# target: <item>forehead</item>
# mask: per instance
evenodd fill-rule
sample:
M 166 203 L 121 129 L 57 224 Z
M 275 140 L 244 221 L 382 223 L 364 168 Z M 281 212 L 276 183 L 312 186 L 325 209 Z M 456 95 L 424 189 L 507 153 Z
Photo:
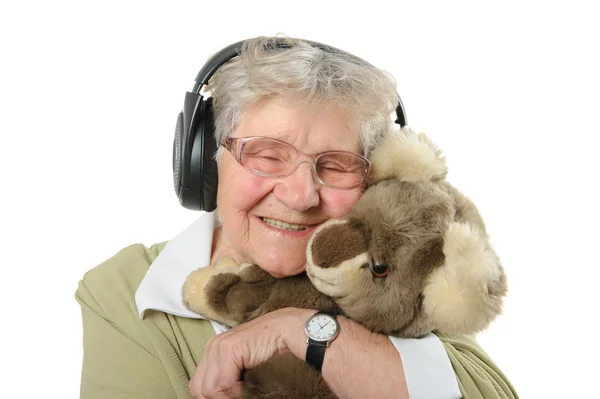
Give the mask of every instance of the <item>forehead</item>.
M 354 118 L 333 102 L 321 102 L 313 104 L 304 104 L 294 99 L 278 98 L 264 98 L 245 111 L 238 126 L 234 132 L 234 137 L 264 136 L 278 139 L 293 145 L 300 150 L 307 153 L 313 153 L 336 150 L 360 152 L 359 126 Z

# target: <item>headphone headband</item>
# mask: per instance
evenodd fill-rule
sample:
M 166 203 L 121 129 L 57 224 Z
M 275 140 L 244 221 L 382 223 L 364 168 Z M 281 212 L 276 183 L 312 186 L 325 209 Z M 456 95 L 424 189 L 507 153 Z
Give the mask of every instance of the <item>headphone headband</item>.
M 196 83 L 201 86 L 206 84 L 219 67 L 231 59 L 241 54 L 245 39 L 232 44 L 224 48 L 210 58 L 198 73 L 195 79 Z M 338 49 L 321 43 L 305 40 L 302 41 L 322 50 L 331 53 L 340 53 L 350 57 L 366 65 L 372 65 L 367 62 L 351 54 Z M 293 47 L 282 38 L 274 38 L 272 41 L 276 48 L 280 48 L 284 49 Z
M 215 72 L 225 63 L 235 57 L 241 54 L 243 45 L 246 40 L 242 40 L 227 46 L 211 57 L 205 64 L 198 73 L 195 79 L 195 84 L 193 89 L 193 93 L 198 94 L 204 85 L 206 85 Z M 335 53 L 342 54 L 355 60 L 365 65 L 372 66 L 372 64 L 354 55 L 334 47 L 317 42 L 302 39 L 302 41 L 307 43 L 314 47 L 329 53 Z M 398 94 L 398 104 L 396 108 L 396 119 L 395 123 L 402 127 L 406 125 L 406 119 L 404 107 Z M 284 49 L 293 47 L 282 38 L 274 38 L 273 43 L 275 47 Z

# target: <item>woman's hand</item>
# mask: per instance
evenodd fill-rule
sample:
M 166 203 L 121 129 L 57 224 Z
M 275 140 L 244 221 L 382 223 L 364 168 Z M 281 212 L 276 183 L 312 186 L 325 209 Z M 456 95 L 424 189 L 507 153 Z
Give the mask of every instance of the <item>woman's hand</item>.
M 203 355 L 189 384 L 191 394 L 195 399 L 214 398 L 236 398 L 241 396 L 242 386 L 240 380 L 243 370 L 252 368 L 264 362 L 274 355 L 289 352 L 287 342 L 290 338 L 290 332 L 298 331 L 298 339 L 302 339 L 303 333 L 303 323 L 315 311 L 306 309 L 286 308 L 266 314 L 223 333 L 215 336 L 208 341 Z
M 244 369 L 249 369 L 260 364 L 276 354 L 291 352 L 300 359 L 305 359 L 306 349 L 306 338 L 303 328 L 304 323 L 316 310 L 290 308 L 286 308 L 269 313 L 214 337 L 208 342 L 203 356 L 190 383 L 190 392 L 195 399 L 214 398 L 233 398 L 240 397 L 242 388 L 240 377 Z M 391 398 L 409 398 L 401 359 L 397 351 L 387 336 L 373 333 L 357 323 L 339 316 L 340 333 L 326 351 L 322 374 L 332 391 L 340 398 L 362 398 L 366 397 Z

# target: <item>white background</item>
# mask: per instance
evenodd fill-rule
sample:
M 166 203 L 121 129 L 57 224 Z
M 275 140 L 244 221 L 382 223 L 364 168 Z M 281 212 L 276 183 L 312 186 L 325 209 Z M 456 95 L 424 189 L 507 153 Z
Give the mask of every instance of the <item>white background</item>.
M 592 2 L 571 1 L 433 2 L 395 2 L 263 1 L 67 1 L 3 2 L 0 8 L 0 138 L 2 276 L 0 280 L 2 370 L 0 397 L 77 397 L 82 354 L 80 312 L 73 295 L 82 274 L 126 246 L 139 241 L 147 245 L 169 239 L 199 216 L 179 206 L 172 188 L 171 150 L 176 117 L 194 78 L 208 56 L 232 42 L 254 36 L 282 33 L 326 43 L 353 53 L 394 74 L 412 127 L 428 133 L 446 152 L 451 181 L 478 204 L 509 278 L 510 290 L 503 314 L 479 340 L 524 398 L 592 397 L 598 395 L 597 295 L 599 288 L 597 160 L 599 100 L 599 14 Z

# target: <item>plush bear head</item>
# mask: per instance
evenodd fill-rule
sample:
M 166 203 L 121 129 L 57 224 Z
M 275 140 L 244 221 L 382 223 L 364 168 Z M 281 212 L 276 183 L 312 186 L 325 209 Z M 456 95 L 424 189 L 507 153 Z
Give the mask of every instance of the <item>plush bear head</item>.
M 489 241 L 483 221 L 474 204 L 446 181 L 447 168 L 440 150 L 425 136 L 404 128 L 376 148 L 372 155 L 373 173 L 366 191 L 347 217 L 328 221 L 316 230 L 307 246 L 307 274 L 317 289 L 335 300 L 345 314 L 374 331 L 401 337 L 419 337 L 431 331 L 471 334 L 483 330 L 500 314 L 507 287 L 504 271 Z

